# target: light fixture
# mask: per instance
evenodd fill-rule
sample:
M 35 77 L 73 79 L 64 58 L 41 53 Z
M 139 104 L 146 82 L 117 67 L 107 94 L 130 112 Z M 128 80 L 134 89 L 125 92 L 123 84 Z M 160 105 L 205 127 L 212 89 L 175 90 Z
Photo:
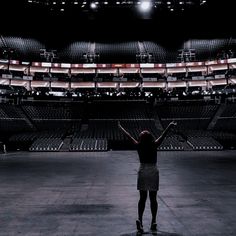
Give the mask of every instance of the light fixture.
M 140 5 L 140 10 L 144 12 L 145 12 L 149 11 L 151 7 L 151 3 L 150 0 L 143 0 Z
M 96 9 L 97 5 L 93 2 L 91 2 L 90 6 L 92 9 Z
M 68 2 L 69 2 L 74 5 L 80 5 L 82 9 L 83 8 L 85 8 L 89 3 L 90 8 L 95 9 L 99 7 L 100 9 L 107 7 L 108 4 L 110 7 L 122 9 L 122 7 L 131 7 L 129 8 L 135 7 L 139 9 L 140 11 L 144 13 L 150 11 L 153 7 L 153 10 L 158 11 L 164 10 L 172 11 L 176 12 L 191 9 L 189 8 L 200 7 L 198 6 L 204 7 L 209 2 L 206 0 L 136 0 L 138 1 L 130 0 L 90 0 L 91 1 L 83 0 L 25 0 L 29 3 L 27 4 L 34 5 L 32 4 L 39 5 L 43 5 L 51 9 L 52 10 L 57 10 L 64 9 Z M 62 6 L 58 8 L 57 5 Z

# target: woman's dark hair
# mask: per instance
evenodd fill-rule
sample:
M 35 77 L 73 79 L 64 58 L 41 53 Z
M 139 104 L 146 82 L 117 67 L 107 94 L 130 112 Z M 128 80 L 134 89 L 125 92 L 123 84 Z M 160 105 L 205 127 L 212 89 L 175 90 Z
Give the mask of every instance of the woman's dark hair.
M 141 145 L 148 145 L 153 143 L 154 141 L 154 137 L 149 131 L 145 130 L 143 131 L 139 134 L 139 138 L 138 140 Z

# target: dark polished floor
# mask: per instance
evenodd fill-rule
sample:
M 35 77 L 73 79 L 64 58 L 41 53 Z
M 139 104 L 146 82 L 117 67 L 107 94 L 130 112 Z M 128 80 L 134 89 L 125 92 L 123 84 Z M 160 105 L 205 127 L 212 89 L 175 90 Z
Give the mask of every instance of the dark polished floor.
M 136 152 L 130 151 L 113 151 L 115 152 L 95 153 L 22 153 L 0 154 L 0 236 L 14 236 L 18 235 L 31 236 L 72 236 L 79 235 L 86 236 L 90 235 L 105 236 L 121 235 L 126 236 L 135 235 L 135 222 L 137 215 L 137 209 L 138 193 L 136 189 L 136 173 L 139 165 Z M 165 236 L 169 235 L 182 236 L 236 236 L 236 151 L 226 151 L 208 152 L 159 152 L 160 188 L 158 199 L 159 204 L 158 219 L 158 235 Z M 151 218 L 148 200 L 144 216 L 144 228 L 148 230 Z

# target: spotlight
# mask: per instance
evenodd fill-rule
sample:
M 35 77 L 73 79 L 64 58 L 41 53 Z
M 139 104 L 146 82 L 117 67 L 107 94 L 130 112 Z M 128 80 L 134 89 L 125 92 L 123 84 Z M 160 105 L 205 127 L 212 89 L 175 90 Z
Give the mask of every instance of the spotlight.
M 151 2 L 149 0 L 145 0 L 141 2 L 140 7 L 141 11 L 145 12 L 150 10 L 151 6 Z
M 90 5 L 90 6 L 92 9 L 96 9 L 97 6 L 93 1 Z

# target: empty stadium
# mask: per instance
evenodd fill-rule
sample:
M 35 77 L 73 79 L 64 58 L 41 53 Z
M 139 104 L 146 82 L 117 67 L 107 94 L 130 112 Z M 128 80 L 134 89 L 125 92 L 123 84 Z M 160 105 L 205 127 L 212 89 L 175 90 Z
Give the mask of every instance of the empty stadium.
M 136 187 L 141 165 L 140 152 L 121 127 L 125 129 L 134 140 L 140 140 L 141 131 L 148 130 L 155 140 L 165 133 L 165 137 L 157 146 L 157 166 L 159 171 L 160 185 L 157 195 L 158 208 L 157 215 L 157 230 L 149 230 L 152 214 L 148 199 L 143 217 L 144 234 L 167 236 L 234 236 L 236 232 L 234 221 L 235 216 L 236 124 L 236 40 L 233 3 L 209 0 L 169 1 L 148 1 L 129 1 L 27 0 L 11 0 L 0 4 L 2 22 L 0 30 L 0 227 L 0 236 L 26 235 L 31 236 L 73 236 L 82 235 L 120 236 L 143 235 L 136 224 L 139 216 L 139 192 Z M 167 128 L 171 122 L 177 123 L 173 128 Z

